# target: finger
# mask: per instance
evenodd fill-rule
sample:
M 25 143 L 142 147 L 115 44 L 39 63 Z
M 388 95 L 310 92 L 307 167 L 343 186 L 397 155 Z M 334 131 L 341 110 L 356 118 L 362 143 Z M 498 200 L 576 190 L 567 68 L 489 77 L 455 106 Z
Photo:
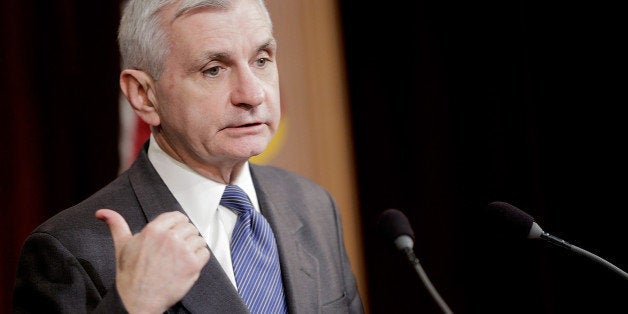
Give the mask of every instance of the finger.
M 95 213 L 95 217 L 107 223 L 113 238 L 116 258 L 117 259 L 119 258 L 121 249 L 123 248 L 128 241 L 132 238 L 132 234 L 128 225 L 124 218 L 118 213 L 112 210 L 108 209 L 100 209 Z
M 210 260 L 211 254 L 208 248 L 203 248 L 196 251 L 196 254 L 202 266 L 204 266 Z
M 200 234 L 200 233 L 196 227 L 196 226 L 189 222 L 182 223 L 180 222 L 171 228 L 172 233 L 176 235 L 179 238 L 187 242 L 190 238 L 201 235 Z
M 190 247 L 196 252 L 200 249 L 208 248 L 207 247 L 207 243 L 204 238 L 199 235 L 197 236 L 192 237 L 187 241 L 189 246 Z
M 170 212 L 162 213 L 150 223 L 155 227 L 158 226 L 163 230 L 167 230 L 174 227 L 180 223 L 188 223 L 189 219 L 186 215 L 178 211 L 172 211 Z
M 202 241 L 202 243 L 199 242 L 198 247 L 195 252 L 196 255 L 204 266 L 209 260 L 211 254 L 209 249 L 207 246 L 206 242 L 203 238 L 199 237 Z

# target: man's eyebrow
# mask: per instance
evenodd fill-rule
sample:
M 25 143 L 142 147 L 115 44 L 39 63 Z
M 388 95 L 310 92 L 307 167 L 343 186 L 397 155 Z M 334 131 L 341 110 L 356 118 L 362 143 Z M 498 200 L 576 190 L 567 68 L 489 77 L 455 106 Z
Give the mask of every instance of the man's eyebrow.
M 266 50 L 270 49 L 274 50 L 277 48 L 277 44 L 275 39 L 274 38 L 270 38 L 263 44 L 259 46 L 258 51 Z
M 201 60 L 206 62 L 214 60 L 223 61 L 227 60 L 229 57 L 230 53 L 226 52 L 212 52 L 210 51 L 205 53 Z
M 208 63 L 215 60 L 220 62 L 224 62 L 229 59 L 229 52 L 224 52 L 208 51 L 204 53 L 200 57 L 191 62 L 190 72 L 194 72 L 204 67 Z

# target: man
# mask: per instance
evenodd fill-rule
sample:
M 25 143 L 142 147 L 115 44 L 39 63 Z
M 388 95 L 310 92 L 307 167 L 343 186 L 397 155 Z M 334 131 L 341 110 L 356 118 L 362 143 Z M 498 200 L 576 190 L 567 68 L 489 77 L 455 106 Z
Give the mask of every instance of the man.
M 14 294 L 15 312 L 107 312 L 153 313 L 172 312 L 213 313 L 279 312 L 306 313 L 361 313 L 363 309 L 343 243 L 340 218 L 334 200 L 323 188 L 304 178 L 277 168 L 249 164 L 247 159 L 264 151 L 279 124 L 280 110 L 276 47 L 269 15 L 261 0 L 175 0 L 171 1 L 131 0 L 125 8 L 120 24 L 119 39 L 124 70 L 120 74 L 121 89 L 138 115 L 151 126 L 151 138 L 129 170 L 86 200 L 56 215 L 37 228 L 28 238 L 22 250 Z M 243 200 L 264 217 L 254 221 L 269 224 L 272 230 L 265 250 L 274 251 L 278 259 L 267 258 L 269 268 L 277 271 L 277 280 L 256 280 L 248 273 L 243 275 L 238 266 L 254 258 L 235 259 L 241 214 L 229 205 L 227 191 L 236 186 L 237 200 Z M 258 285 L 249 296 L 243 293 L 250 280 Z M 265 310 L 266 299 L 277 303 L 276 310 Z M 260 295 L 268 292 L 269 296 L 261 301 Z

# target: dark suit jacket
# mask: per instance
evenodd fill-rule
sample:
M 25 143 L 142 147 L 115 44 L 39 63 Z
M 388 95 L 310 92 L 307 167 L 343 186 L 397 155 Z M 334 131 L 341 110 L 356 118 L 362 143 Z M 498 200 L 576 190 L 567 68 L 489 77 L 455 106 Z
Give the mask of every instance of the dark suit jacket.
M 131 168 L 105 187 L 84 201 L 55 215 L 32 232 L 23 246 L 19 262 L 14 293 L 14 309 L 16 313 L 26 312 L 47 313 L 124 312 L 124 308 L 115 288 L 115 261 L 113 241 L 107 225 L 93 216 L 96 210 L 103 208 L 115 209 L 125 218 L 133 233 L 139 232 L 147 223 L 166 211 L 183 210 L 148 160 L 146 152 L 142 151 Z M 355 280 L 344 247 L 340 217 L 334 201 L 327 191 L 311 181 L 276 167 L 251 165 L 251 170 L 262 212 L 273 228 L 277 241 L 289 313 L 359 313 L 363 311 Z M 168 311 L 174 313 L 247 313 L 247 309 L 216 259 L 210 258 L 197 281 L 185 297 Z

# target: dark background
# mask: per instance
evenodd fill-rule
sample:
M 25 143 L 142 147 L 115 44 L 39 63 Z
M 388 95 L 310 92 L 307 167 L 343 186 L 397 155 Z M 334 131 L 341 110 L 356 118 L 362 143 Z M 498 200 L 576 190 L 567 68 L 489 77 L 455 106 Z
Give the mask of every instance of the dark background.
M 371 309 L 375 313 L 439 313 L 411 266 L 377 234 L 374 223 L 382 209 L 395 208 L 405 211 L 416 232 L 415 250 L 433 284 L 456 313 L 628 313 L 628 282 L 602 266 L 570 252 L 539 241 L 506 237 L 490 226 L 482 210 L 489 201 L 507 201 L 532 215 L 544 230 L 606 258 L 624 270 L 628 268 L 628 252 L 626 248 L 626 141 L 627 127 L 623 108 L 626 104 L 625 18 L 617 18 L 619 8 L 603 2 L 507 1 L 409 1 L 372 4 L 341 0 L 359 187 L 364 230 Z
M 509 202 L 531 214 L 545 230 L 601 256 L 623 269 L 628 269 L 625 224 L 626 156 L 624 110 L 626 104 L 625 27 L 618 5 L 601 2 L 594 3 L 538 1 L 408 1 L 376 3 L 340 0 L 343 29 L 368 280 L 371 313 L 440 313 L 411 267 L 376 231 L 377 215 L 387 207 L 405 211 L 416 233 L 415 251 L 431 280 L 455 313 L 590 313 L 627 312 L 628 282 L 613 272 L 581 256 L 542 242 L 508 237 L 488 224 L 482 208 L 493 199 Z M 0 303 L 7 312 L 16 256 L 26 234 L 36 225 L 58 211 L 81 200 L 115 177 L 117 172 L 118 104 L 118 59 L 115 35 L 119 14 L 117 1 L 33 1 L 3 0 L 0 4 L 0 100 L 1 111 L 0 194 L 5 203 L 0 221 L 2 263 Z

